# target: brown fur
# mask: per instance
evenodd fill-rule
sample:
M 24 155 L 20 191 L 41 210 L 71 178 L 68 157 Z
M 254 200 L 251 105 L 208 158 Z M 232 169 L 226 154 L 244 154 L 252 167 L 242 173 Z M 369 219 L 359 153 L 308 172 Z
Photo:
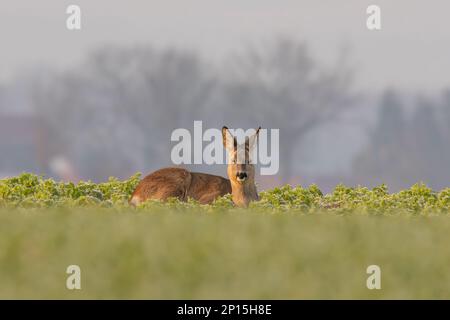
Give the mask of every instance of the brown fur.
M 229 155 L 229 159 L 234 159 L 228 165 L 227 171 L 229 180 L 219 176 L 201 173 L 191 172 L 185 169 L 179 168 L 164 168 L 156 171 L 148 175 L 138 184 L 129 201 L 131 205 L 136 205 L 149 199 L 164 200 L 171 197 L 175 197 L 182 201 L 192 198 L 203 204 L 207 204 L 211 203 L 218 197 L 231 193 L 233 201 L 237 206 L 243 207 L 247 207 L 251 201 L 256 201 L 259 199 L 255 183 L 255 166 L 248 161 L 238 161 L 237 156 L 237 149 L 238 147 L 235 136 L 234 138 L 225 126 L 222 130 L 223 138 L 223 143 Z M 255 134 L 245 142 L 245 159 L 249 159 L 249 152 L 254 147 L 259 132 L 259 128 Z M 238 178 L 239 175 L 245 173 L 245 179 Z
M 227 168 L 227 173 L 231 183 L 232 191 L 232 198 L 234 203 L 238 206 L 243 207 L 247 207 L 251 201 L 258 201 L 259 199 L 255 183 L 255 165 L 250 163 L 250 153 L 256 143 L 260 128 L 256 130 L 256 133 L 251 137 L 246 139 L 244 147 L 244 159 L 238 159 L 238 146 L 236 137 L 232 136 L 227 127 L 223 127 L 222 130 L 223 140 L 223 144 L 228 153 L 230 161 Z M 246 179 L 241 182 L 238 178 L 239 173 L 246 173 Z
M 184 201 L 189 197 L 194 199 L 203 204 L 211 203 L 218 197 L 231 193 L 231 185 L 229 180 L 219 176 L 201 173 L 191 172 L 182 168 L 163 168 L 152 173 L 147 176 L 140 182 L 131 196 L 130 203 L 136 205 L 149 199 L 166 200 L 167 198 L 174 197 Z

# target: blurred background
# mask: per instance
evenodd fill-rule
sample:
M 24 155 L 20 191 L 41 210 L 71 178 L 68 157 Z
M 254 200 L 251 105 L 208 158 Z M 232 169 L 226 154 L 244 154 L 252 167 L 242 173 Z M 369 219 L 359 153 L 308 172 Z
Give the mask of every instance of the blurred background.
M 280 171 L 278 175 L 258 177 L 259 186 L 263 189 L 286 183 L 307 185 L 315 182 L 325 192 L 339 183 L 370 186 L 386 183 L 392 192 L 421 180 L 437 190 L 450 185 L 450 54 L 450 2 L 443 0 L 435 0 L 432 4 L 418 0 L 349 0 L 339 2 L 334 0 L 267 0 L 227 1 L 193 0 L 189 1 L 49 0 L 34 1 L 16 0 L 1 3 L 0 9 L 0 178 L 27 171 L 70 181 L 86 180 L 105 181 L 110 175 L 125 179 L 137 171 L 145 173 L 170 164 L 171 132 L 177 128 L 193 129 L 193 120 L 202 120 L 204 128 L 221 128 L 223 124 L 233 128 L 280 128 Z M 370 32 L 366 27 L 366 7 L 377 3 L 381 8 L 382 30 Z M 66 7 L 74 3 L 81 7 L 81 30 L 69 31 L 66 27 Z M 218 166 L 187 166 L 191 169 L 225 175 L 225 167 Z

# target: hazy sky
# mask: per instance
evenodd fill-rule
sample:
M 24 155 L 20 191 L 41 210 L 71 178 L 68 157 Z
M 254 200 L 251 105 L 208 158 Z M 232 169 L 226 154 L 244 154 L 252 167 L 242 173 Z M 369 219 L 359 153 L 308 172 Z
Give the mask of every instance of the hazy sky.
M 219 59 L 229 53 L 240 52 L 247 44 L 259 44 L 281 35 L 307 41 L 316 57 L 326 62 L 332 62 L 341 46 L 350 46 L 353 62 L 357 71 L 357 83 L 362 88 L 375 90 L 391 85 L 404 89 L 438 90 L 450 84 L 450 0 L 370 0 L 189 0 L 185 1 L 177 0 L 38 0 L 2 0 L 0 6 L 0 80 L 9 80 L 19 70 L 28 68 L 41 63 L 57 67 L 69 67 L 80 61 L 87 51 L 106 43 L 125 45 L 140 44 L 150 44 L 158 46 L 174 45 L 196 49 L 212 59 Z M 70 31 L 66 29 L 66 7 L 70 4 L 80 5 L 82 12 L 82 31 Z M 382 11 L 382 31 L 369 31 L 366 27 L 366 9 L 369 4 L 378 4 Z

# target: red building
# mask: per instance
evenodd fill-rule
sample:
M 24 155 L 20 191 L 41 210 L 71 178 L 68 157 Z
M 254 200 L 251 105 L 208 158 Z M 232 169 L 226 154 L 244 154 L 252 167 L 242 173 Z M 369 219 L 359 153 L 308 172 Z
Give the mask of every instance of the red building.
M 45 173 L 48 168 L 48 155 L 46 143 L 46 139 L 47 131 L 44 126 L 35 116 L 19 114 L 0 114 L 0 177 L 16 175 L 22 172 Z

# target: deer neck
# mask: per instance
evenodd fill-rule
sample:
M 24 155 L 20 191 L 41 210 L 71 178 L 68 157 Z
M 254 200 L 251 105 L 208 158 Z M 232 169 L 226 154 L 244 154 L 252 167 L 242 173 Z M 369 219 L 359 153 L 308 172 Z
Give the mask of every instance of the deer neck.
M 246 182 L 248 183 L 242 183 L 231 181 L 232 193 L 232 199 L 235 204 L 240 207 L 247 207 L 250 202 L 250 201 L 254 201 L 258 200 L 258 195 L 256 187 L 254 183 Z

